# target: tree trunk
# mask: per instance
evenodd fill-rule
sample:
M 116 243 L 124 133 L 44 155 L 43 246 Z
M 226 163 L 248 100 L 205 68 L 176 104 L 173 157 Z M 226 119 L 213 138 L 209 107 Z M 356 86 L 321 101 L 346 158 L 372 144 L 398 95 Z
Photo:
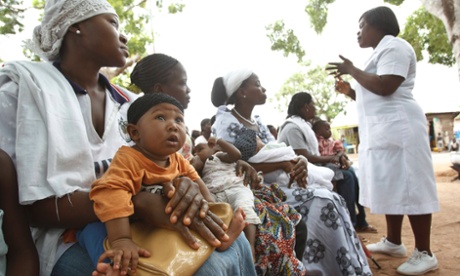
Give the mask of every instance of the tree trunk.
M 424 6 L 426 10 L 438 18 L 442 21 L 447 31 L 447 35 L 451 43 L 456 60 L 459 79 L 460 81 L 460 0 L 420 0 Z

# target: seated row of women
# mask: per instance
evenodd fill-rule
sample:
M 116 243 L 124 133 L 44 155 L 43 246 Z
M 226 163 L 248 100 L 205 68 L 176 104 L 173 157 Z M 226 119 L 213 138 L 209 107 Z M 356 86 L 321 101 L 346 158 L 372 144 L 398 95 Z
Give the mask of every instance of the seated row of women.
M 5 230 L 6 241 L 10 248 L 8 260 L 8 274 L 21 275 L 26 267 L 35 271 L 26 274 L 57 275 L 88 275 L 93 274 L 122 273 L 136 269 L 137 258 L 148 255 L 135 247 L 129 251 L 105 252 L 103 256 L 115 258 L 114 266 L 101 264 L 95 265 L 88 252 L 76 239 L 75 234 L 89 224 L 102 219 L 89 195 L 93 183 L 107 172 L 116 152 L 123 146 L 134 146 L 124 139 L 129 137 L 136 143 L 138 151 L 154 159 L 138 142 L 146 139 L 129 125 L 130 114 L 142 121 L 141 117 L 157 107 L 173 103 L 157 103 L 146 111 L 138 108 L 128 111 L 140 96 L 112 84 L 98 71 L 105 66 L 123 67 L 128 55 L 125 37 L 118 32 L 118 18 L 114 9 L 104 0 L 81 1 L 74 6 L 74 1 L 47 1 L 42 24 L 35 29 L 34 38 L 29 44 L 34 51 L 49 62 L 7 62 L 0 72 L 0 148 L 8 154 L 5 163 L 12 162 L 17 172 L 18 179 L 2 177 L 2 182 L 8 182 L 13 190 L 17 187 L 18 194 L 11 194 L 26 209 L 31 227 L 31 239 L 24 237 L 25 243 L 35 242 L 29 258 L 18 267 L 10 257 L 16 252 L 11 231 Z M 254 106 L 264 104 L 266 100 L 265 90 L 254 72 L 247 70 L 237 70 L 215 80 L 211 100 L 218 108 L 213 128 L 216 136 L 232 144 L 240 151 L 242 162 L 236 162 L 236 172 L 245 174 L 244 182 L 252 184 L 255 216 L 254 220 L 255 230 L 248 230 L 247 237 L 253 237 L 252 246 L 243 235 L 236 235 L 227 250 L 215 250 L 194 275 L 250 275 L 289 274 L 300 275 L 316 271 L 325 275 L 350 274 L 371 274 L 370 269 L 343 198 L 330 190 L 332 175 L 330 170 L 314 165 L 290 148 L 273 143 L 274 139 L 259 117 L 251 118 Z M 227 227 L 208 210 L 208 201 L 213 200 L 200 185 L 199 177 L 192 172 L 186 177 L 174 178 L 172 183 L 163 183 L 169 197 L 162 194 L 132 190 L 125 214 L 107 221 L 121 219 L 125 222 L 134 215 L 152 226 L 177 230 L 192 248 L 197 245 L 189 230 L 194 230 L 205 240 L 216 247 L 229 241 Z M 174 58 L 159 54 L 153 54 L 139 61 L 130 78 L 146 95 L 158 93 L 168 94 L 179 103 L 173 111 L 179 114 L 186 108 L 190 99 L 185 68 Z M 189 136 L 182 139 L 167 137 L 167 143 L 177 146 L 184 143 L 180 152 L 187 158 L 191 151 Z M 9 218 L 10 207 L 5 208 L 5 229 L 24 227 Z M 117 237 L 124 242 L 123 237 L 114 232 L 122 229 L 106 222 L 109 237 Z M 171 163 L 171 154 L 163 152 L 161 164 L 167 168 Z M 264 183 L 277 185 L 256 185 L 260 180 L 256 171 L 263 172 Z M 176 115 L 174 124 L 183 124 L 181 115 Z M 166 114 L 153 119 L 168 122 Z M 17 232 L 27 236 L 28 232 Z

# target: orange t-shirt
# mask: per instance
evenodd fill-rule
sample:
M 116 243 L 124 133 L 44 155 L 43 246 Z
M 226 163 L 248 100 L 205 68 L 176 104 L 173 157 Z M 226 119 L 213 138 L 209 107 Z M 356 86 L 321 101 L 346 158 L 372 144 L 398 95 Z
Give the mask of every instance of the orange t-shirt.
M 130 147 L 122 146 L 117 152 L 106 173 L 92 184 L 92 188 L 90 193 L 90 197 L 94 202 L 94 206 L 95 212 L 99 219 L 103 222 L 118 218 L 127 217 L 134 213 L 134 209 L 131 198 L 140 191 L 142 185 L 152 185 L 170 182 L 176 178 L 182 176 L 187 176 L 193 181 L 200 178 L 197 172 L 181 154 L 177 153 L 169 155 L 169 166 L 164 168 L 159 166 L 147 158 L 140 152 Z

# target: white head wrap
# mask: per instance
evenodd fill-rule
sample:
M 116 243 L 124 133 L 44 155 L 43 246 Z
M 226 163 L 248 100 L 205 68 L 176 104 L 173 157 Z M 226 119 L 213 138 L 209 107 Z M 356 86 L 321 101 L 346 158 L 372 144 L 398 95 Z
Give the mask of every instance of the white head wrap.
M 229 98 L 233 95 L 246 79 L 248 79 L 253 73 L 253 71 L 248 69 L 238 69 L 240 70 L 235 70 L 228 73 L 224 76 L 223 77 L 223 83 L 225 87 L 226 91 L 227 98 Z
M 85 20 L 100 14 L 109 13 L 117 15 L 113 7 L 105 0 L 47 0 L 45 7 L 44 16 L 41 24 L 35 27 L 32 40 L 27 40 L 26 45 L 28 48 L 45 60 L 54 61 L 59 59 L 59 53 L 63 39 L 69 27 L 74 24 Z

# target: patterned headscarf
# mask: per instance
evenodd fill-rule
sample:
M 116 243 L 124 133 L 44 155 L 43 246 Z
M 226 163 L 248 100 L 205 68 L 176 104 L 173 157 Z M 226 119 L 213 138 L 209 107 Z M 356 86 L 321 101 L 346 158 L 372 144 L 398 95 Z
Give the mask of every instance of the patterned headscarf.
M 45 7 L 44 16 L 41 24 L 35 27 L 32 40 L 28 40 L 25 42 L 27 47 L 42 58 L 49 61 L 54 61 L 59 60 L 59 53 L 63 39 L 69 27 L 76 23 L 80 22 L 100 14 L 108 13 L 117 15 L 113 7 L 105 0 L 47 0 Z

